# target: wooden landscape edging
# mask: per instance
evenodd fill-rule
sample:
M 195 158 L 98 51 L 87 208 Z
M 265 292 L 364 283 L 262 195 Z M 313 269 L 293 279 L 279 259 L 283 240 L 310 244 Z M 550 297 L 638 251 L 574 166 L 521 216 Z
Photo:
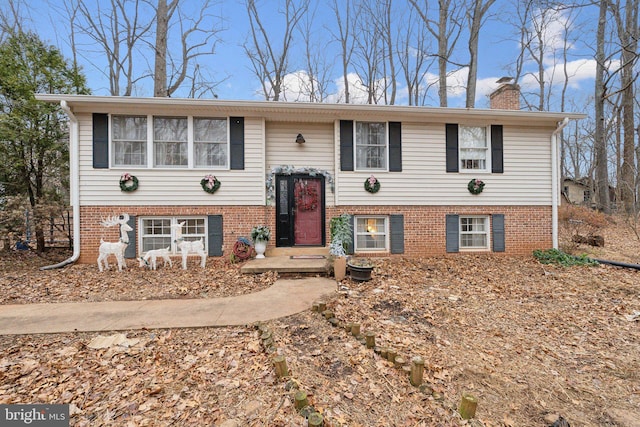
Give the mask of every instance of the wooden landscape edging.
M 308 421 L 308 426 L 313 427 L 319 427 L 324 425 L 324 418 L 309 402 L 307 392 L 299 389 L 298 382 L 293 379 L 287 364 L 285 356 L 277 353 L 273 332 L 265 325 L 258 323 L 254 326 L 260 331 L 263 350 L 268 354 L 272 356 L 272 360 L 277 377 L 287 379 L 285 387 L 287 391 L 294 391 L 291 396 L 296 411 Z
M 334 327 L 341 329 L 355 338 L 363 345 L 372 350 L 381 357 L 389 362 L 409 380 L 410 384 L 426 394 L 431 395 L 434 400 L 441 402 L 444 406 L 444 395 L 434 390 L 432 386 L 424 381 L 425 362 L 421 356 L 413 356 L 408 364 L 406 358 L 398 354 L 394 348 L 380 346 L 376 345 L 375 332 L 369 330 L 363 334 L 359 323 L 345 322 L 335 317 L 334 311 L 328 310 L 326 301 L 317 301 L 312 304 L 312 311 L 318 313 Z M 324 426 L 324 417 L 309 402 L 307 391 L 299 390 L 299 386 L 288 368 L 285 355 L 278 354 L 273 333 L 264 323 L 259 323 L 254 326 L 259 330 L 263 349 L 268 355 L 272 356 L 272 360 L 277 377 L 287 379 L 285 390 L 294 392 L 290 395 L 294 407 L 300 415 L 306 418 L 309 426 L 314 427 Z M 464 394 L 462 398 L 461 406 L 457 412 L 464 419 L 474 418 L 477 404 L 477 398 Z
M 396 349 L 383 346 L 376 345 L 374 331 L 368 331 L 362 335 L 361 330 L 361 325 L 358 323 L 348 323 L 334 317 L 333 311 L 327 309 L 327 304 L 323 301 L 318 301 L 313 304 L 312 311 L 320 314 L 335 327 L 343 329 L 348 333 L 355 337 L 359 342 L 368 348 L 372 348 L 375 353 L 392 364 L 398 370 L 402 372 L 408 378 L 411 385 L 418 388 L 421 392 L 431 395 L 435 401 L 438 401 L 444 404 L 444 395 L 434 390 L 434 387 L 424 381 L 424 375 L 425 363 L 423 358 L 419 356 L 414 356 L 411 360 L 410 364 L 407 364 L 407 359 L 397 353 Z

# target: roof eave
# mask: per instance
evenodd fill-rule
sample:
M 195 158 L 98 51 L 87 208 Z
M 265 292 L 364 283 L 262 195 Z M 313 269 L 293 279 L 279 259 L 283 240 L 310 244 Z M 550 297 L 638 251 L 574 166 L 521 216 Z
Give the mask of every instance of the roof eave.
M 296 102 L 253 101 L 233 100 L 139 97 L 49 94 L 36 94 L 36 99 L 47 102 L 59 102 L 64 99 L 75 112 L 104 112 L 113 113 L 124 107 L 150 109 L 155 111 L 168 110 L 175 111 L 176 106 L 186 111 L 209 110 L 230 115 L 255 115 L 274 120 L 313 120 L 360 119 L 365 118 L 391 120 L 424 119 L 451 120 L 499 120 L 505 122 L 554 123 L 567 117 L 571 119 L 582 119 L 587 115 L 574 113 L 537 112 L 513 110 L 425 107 L 417 106 L 354 104 L 340 104 Z

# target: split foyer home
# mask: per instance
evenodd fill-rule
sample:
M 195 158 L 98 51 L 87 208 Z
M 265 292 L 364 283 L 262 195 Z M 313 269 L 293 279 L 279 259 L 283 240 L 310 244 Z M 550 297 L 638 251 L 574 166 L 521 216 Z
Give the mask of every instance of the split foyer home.
M 382 256 L 426 256 L 462 252 L 491 252 L 522 255 L 557 245 L 557 211 L 560 193 L 558 133 L 569 120 L 583 118 L 578 114 L 519 111 L 517 85 L 504 84 L 492 96 L 492 109 L 440 108 L 405 106 L 118 97 L 79 95 L 36 95 L 39 100 L 60 103 L 70 118 L 71 196 L 74 213 L 74 261 L 93 263 L 97 259 L 100 240 L 118 241 L 118 229 L 102 227 L 101 219 L 127 213 L 131 228 L 126 257 L 140 256 L 152 249 L 169 247 L 172 254 L 177 254 L 175 225 L 183 222 L 182 237 L 187 240 L 203 239 L 209 257 L 229 255 L 238 237 L 249 236 L 253 226 L 266 224 L 273 231 L 269 247 L 327 247 L 329 242 L 329 219 L 345 212 L 353 216 L 354 254 Z

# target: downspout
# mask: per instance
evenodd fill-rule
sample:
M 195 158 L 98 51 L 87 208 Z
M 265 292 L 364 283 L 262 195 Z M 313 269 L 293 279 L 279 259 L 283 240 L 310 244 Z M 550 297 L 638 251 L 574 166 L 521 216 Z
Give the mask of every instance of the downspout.
M 57 264 L 41 267 L 40 270 L 48 270 L 60 268 L 75 262 L 80 257 L 80 219 L 79 196 L 79 125 L 76 117 L 65 100 L 60 100 L 60 106 L 70 119 L 70 130 L 69 134 L 70 142 L 70 196 L 73 213 L 73 252 L 71 257 Z
M 559 122 L 557 127 L 552 134 L 551 139 L 551 150 L 552 182 L 552 240 L 553 248 L 557 249 L 559 248 L 558 229 L 558 213 L 560 189 L 559 158 L 558 140 L 557 136 L 569 122 L 569 118 L 565 117 L 562 122 Z

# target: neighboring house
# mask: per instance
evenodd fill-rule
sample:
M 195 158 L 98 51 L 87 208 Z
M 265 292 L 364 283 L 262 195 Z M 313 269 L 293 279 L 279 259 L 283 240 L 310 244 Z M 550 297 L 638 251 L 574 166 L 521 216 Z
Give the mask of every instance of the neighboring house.
M 567 200 L 572 204 L 590 206 L 592 205 L 592 189 L 590 181 L 588 178 L 582 178 L 578 180 L 569 178 L 565 178 L 563 181 L 563 193 Z
M 501 252 L 517 255 L 530 254 L 532 250 L 557 245 L 557 208 L 560 194 L 556 133 L 570 119 L 579 119 L 583 115 L 498 109 L 468 109 L 370 105 L 54 95 L 37 95 L 41 101 L 60 102 L 71 118 L 72 203 L 77 212 L 76 257 L 81 262 L 96 262 L 100 239 L 117 241 L 118 231 L 100 226 L 100 218 L 127 213 L 133 230 L 126 253 L 130 258 L 152 249 L 168 247 L 176 254 L 174 223 L 186 222 L 183 232 L 185 239 L 203 238 L 209 256 L 229 255 L 238 237 L 249 236 L 252 226 L 263 224 L 272 228 L 270 247 L 327 246 L 329 238 L 329 218 L 346 212 L 354 216 L 354 252 L 359 255 L 393 255 L 426 256 L 457 252 Z M 139 180 L 138 190 L 124 193 L 119 186 L 120 177 L 127 172 Z M 200 180 L 211 173 L 222 183 L 213 195 L 202 190 Z M 500 108 L 501 93 L 513 98 L 517 85 L 503 85 L 491 104 Z M 484 192 L 474 195 L 466 187 L 473 178 L 485 182 Z M 381 183 L 378 193 L 366 192 L 364 182 L 372 175 Z
M 590 178 L 584 177 L 579 179 L 565 178 L 563 181 L 562 191 L 565 200 L 572 204 L 596 208 L 598 202 L 598 197 L 594 190 L 595 190 L 595 185 Z M 615 188 L 610 186 L 609 189 L 609 196 L 611 208 L 615 209 L 616 199 Z

